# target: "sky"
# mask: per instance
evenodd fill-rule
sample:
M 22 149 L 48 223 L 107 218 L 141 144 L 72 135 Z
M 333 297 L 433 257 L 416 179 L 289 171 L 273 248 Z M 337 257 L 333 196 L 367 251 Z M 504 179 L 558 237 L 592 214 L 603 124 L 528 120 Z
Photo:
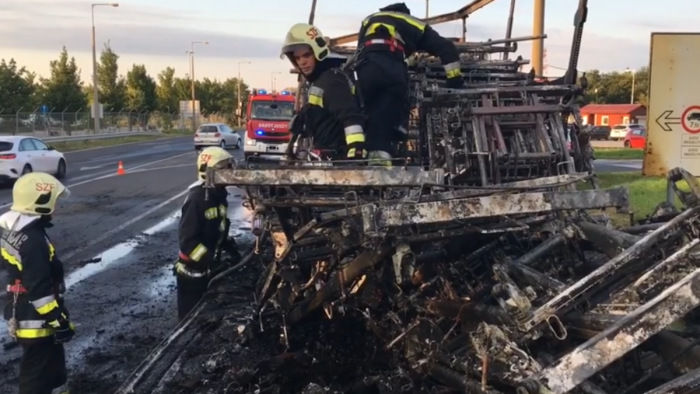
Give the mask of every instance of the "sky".
M 279 59 L 279 51 L 287 29 L 295 23 L 307 21 L 312 0 L 119 0 L 119 7 L 99 6 L 94 8 L 98 55 L 107 41 L 119 57 L 120 73 L 125 74 L 133 64 L 144 64 L 153 78 L 167 66 L 175 68 L 177 75 L 183 77 L 189 73 L 188 51 L 192 41 L 209 41 L 208 45 L 195 45 L 195 77 L 222 80 L 239 75 L 252 87 L 268 89 L 296 85 L 288 60 Z M 696 29 L 700 6 L 698 0 L 667 0 L 662 3 L 637 0 L 589 0 L 589 15 L 584 31 L 579 68 L 611 71 L 648 66 L 650 32 L 688 32 Z M 76 60 L 84 81 L 91 79 L 91 1 L 71 0 L 0 0 L 0 60 L 14 58 L 19 64 L 43 76 L 49 74 L 49 62 L 57 58 L 63 45 Z M 546 75 L 561 75 L 567 63 L 573 29 L 573 17 L 579 0 L 548 0 L 545 21 Z M 316 24 L 324 35 L 332 37 L 357 32 L 362 19 L 392 0 L 317 0 Z M 496 0 L 467 18 L 467 42 L 504 38 L 510 0 Z M 513 37 L 532 35 L 533 0 L 516 0 Z M 430 16 L 453 11 L 467 4 L 467 0 L 432 0 L 430 4 Z M 461 36 L 461 20 L 433 26 L 443 35 L 453 37 Z M 425 0 L 405 0 L 414 16 L 425 16 Z M 532 57 L 529 42 L 521 42 L 516 53 L 526 59 Z

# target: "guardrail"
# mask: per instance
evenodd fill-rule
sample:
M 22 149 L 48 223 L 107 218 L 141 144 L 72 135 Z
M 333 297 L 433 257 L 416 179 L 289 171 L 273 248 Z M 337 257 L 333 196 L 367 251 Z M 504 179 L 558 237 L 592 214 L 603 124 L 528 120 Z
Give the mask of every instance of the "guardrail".
M 120 132 L 116 133 L 94 134 L 88 134 L 69 136 L 41 137 L 30 135 L 26 135 L 29 137 L 34 137 L 46 142 L 64 142 L 88 140 L 106 139 L 115 138 L 121 138 L 135 136 L 147 136 L 168 135 L 157 131 L 152 131 L 150 132 Z

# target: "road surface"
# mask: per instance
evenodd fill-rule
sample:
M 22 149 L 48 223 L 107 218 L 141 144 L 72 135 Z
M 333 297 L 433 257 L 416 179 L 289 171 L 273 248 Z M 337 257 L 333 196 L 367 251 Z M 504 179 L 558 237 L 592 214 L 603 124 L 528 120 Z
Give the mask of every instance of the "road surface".
M 68 175 L 65 182 L 73 193 L 68 199 L 59 203 L 54 218 L 55 226 L 48 230 L 59 256 L 65 263 L 68 289 L 66 300 L 72 319 L 78 325 L 75 339 L 66 345 L 72 393 L 111 393 L 176 324 L 174 280 L 171 269 L 177 250 L 177 216 L 188 186 L 196 180 L 195 152 L 190 138 L 186 137 L 67 153 Z M 16 393 L 18 363 L 21 355 L 19 346 L 5 351 L 0 348 L 0 393 Z M 247 211 L 241 207 L 239 192 L 231 187 L 229 197 L 232 227 L 236 232 L 247 233 Z M 0 212 L 6 212 L 12 191 L 8 188 L 0 191 Z M 80 266 L 76 262 L 102 256 L 102 262 Z M 121 159 L 127 174 L 116 176 L 117 163 Z M 9 339 L 4 328 L 0 330 L 0 343 L 7 343 Z M 7 283 L 5 271 L 0 270 L 0 283 Z M 243 152 L 232 151 L 235 157 L 240 158 Z

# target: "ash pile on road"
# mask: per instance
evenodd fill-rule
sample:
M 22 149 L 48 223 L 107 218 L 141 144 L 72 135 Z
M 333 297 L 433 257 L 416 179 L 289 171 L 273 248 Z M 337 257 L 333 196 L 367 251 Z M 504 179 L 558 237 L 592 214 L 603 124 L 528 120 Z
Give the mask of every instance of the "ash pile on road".
M 314 394 L 321 393 L 441 393 L 446 391 L 431 390 L 422 377 L 414 376 L 402 358 L 386 347 L 386 343 L 380 342 L 365 323 L 366 319 L 357 311 L 350 311 L 343 316 L 334 316 L 331 321 L 322 313 L 311 316 L 287 331 L 289 347 L 284 339 L 285 329 L 277 324 L 279 315 L 257 315 L 253 309 L 255 281 L 259 275 L 257 267 L 252 267 L 243 272 L 235 273 L 228 281 L 210 289 L 206 307 L 190 330 L 200 333 L 187 347 L 154 392 L 183 393 L 263 393 L 271 394 L 294 393 Z

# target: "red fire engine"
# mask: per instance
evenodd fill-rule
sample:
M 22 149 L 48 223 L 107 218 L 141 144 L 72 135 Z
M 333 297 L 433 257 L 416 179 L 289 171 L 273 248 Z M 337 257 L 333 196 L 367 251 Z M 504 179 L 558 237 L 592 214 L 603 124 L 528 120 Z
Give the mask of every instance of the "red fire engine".
M 254 90 L 249 98 L 246 111 L 246 129 L 244 149 L 244 154 L 246 158 L 250 156 L 275 157 L 281 157 L 284 153 L 291 136 L 288 126 L 294 114 L 295 96 L 288 91 L 274 92 L 268 92 L 260 89 Z

